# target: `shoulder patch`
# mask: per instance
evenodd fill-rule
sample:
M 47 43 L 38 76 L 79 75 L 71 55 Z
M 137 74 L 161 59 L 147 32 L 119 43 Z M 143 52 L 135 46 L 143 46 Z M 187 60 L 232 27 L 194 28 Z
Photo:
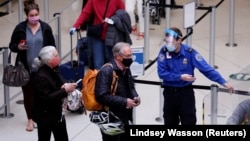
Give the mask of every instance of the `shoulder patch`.
M 200 54 L 196 54 L 195 57 L 196 60 L 198 61 L 202 61 L 203 59 L 201 55 Z
M 164 54 L 159 54 L 159 56 L 158 56 L 160 61 L 163 61 L 165 58 Z

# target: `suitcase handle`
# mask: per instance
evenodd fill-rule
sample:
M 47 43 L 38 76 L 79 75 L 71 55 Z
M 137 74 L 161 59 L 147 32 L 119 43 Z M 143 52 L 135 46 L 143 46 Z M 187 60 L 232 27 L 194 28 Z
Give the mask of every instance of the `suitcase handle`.
M 70 34 L 70 39 L 71 53 L 71 63 L 72 69 L 74 67 L 73 56 L 73 35 Z M 80 52 L 79 48 L 75 48 L 77 49 L 77 54 L 78 52 L 77 57 L 77 64 L 79 67 L 80 63 L 80 58 L 79 54 Z M 80 35 L 81 37 L 80 33 L 80 30 L 77 30 L 77 38 L 78 40 Z

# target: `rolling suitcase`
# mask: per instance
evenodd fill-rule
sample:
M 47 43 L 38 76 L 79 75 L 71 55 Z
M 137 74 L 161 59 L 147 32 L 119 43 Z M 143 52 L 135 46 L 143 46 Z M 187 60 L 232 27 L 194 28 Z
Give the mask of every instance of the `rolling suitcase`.
M 79 54 L 77 58 L 77 60 L 73 60 L 73 45 L 72 41 L 73 35 L 70 35 L 71 52 L 70 54 L 71 60 L 65 63 L 60 65 L 59 68 L 59 72 L 63 79 L 67 82 L 76 82 L 80 79 L 83 79 L 85 70 L 85 67 L 84 62 L 79 60 Z M 78 83 L 78 89 L 82 89 L 82 83 Z
M 85 66 L 89 65 L 88 64 L 88 58 L 87 54 L 88 46 L 88 38 L 86 36 L 84 37 L 81 36 L 80 30 L 78 30 L 77 33 L 77 38 L 78 38 L 77 42 L 76 51 L 79 56 L 79 60 L 84 62 Z M 78 52 L 79 50 L 79 54 Z

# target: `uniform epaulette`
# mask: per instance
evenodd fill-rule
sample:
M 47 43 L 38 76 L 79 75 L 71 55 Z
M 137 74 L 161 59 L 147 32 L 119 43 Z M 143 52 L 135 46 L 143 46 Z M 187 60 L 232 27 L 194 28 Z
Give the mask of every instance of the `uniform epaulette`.
M 188 52 L 192 53 L 193 52 L 193 48 L 188 48 Z
M 162 47 L 164 48 L 162 49 L 164 53 L 168 52 L 167 48 L 166 47 Z

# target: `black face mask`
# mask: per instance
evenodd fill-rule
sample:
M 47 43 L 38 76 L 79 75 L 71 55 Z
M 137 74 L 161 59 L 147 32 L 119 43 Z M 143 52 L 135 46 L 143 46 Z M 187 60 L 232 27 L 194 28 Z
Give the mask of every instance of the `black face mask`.
M 124 66 L 129 67 L 130 67 L 130 66 L 133 62 L 133 60 L 131 58 L 127 59 L 123 58 L 122 63 Z

